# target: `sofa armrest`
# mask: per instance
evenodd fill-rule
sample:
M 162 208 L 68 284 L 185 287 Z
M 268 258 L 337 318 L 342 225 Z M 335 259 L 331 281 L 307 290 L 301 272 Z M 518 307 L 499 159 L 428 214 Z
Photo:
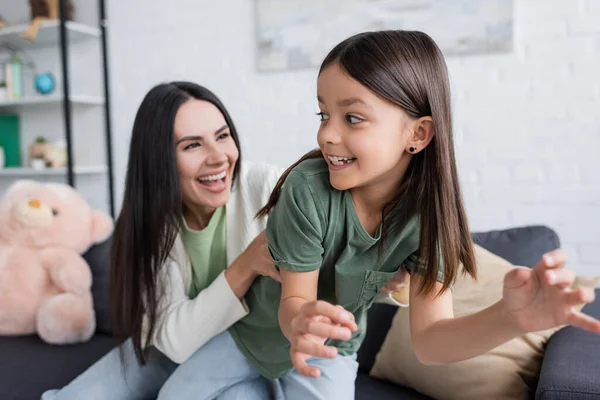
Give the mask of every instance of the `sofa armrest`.
M 553 335 L 547 344 L 538 382 L 535 399 L 541 400 L 568 399 L 566 400 L 595 399 L 600 399 L 600 335 L 587 332 L 583 330 L 569 326 L 562 329 Z M 585 306 L 582 312 L 600 319 L 600 303 L 598 300 Z M 596 297 L 600 299 L 600 289 L 596 289 Z

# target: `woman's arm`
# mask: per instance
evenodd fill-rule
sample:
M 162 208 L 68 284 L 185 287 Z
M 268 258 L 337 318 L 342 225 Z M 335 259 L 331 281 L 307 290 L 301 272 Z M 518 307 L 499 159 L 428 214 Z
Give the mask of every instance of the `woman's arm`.
M 185 289 L 180 267 L 174 260 L 164 266 L 168 275 L 159 281 L 165 282 L 164 295 L 157 313 L 157 324 L 153 340 L 155 346 L 162 352 L 175 362 L 182 363 L 198 349 L 211 339 L 247 315 L 248 311 L 243 298 L 257 275 L 265 275 L 279 281 L 279 274 L 268 252 L 266 236 L 262 231 L 223 273 L 218 276 L 213 283 L 199 293 L 194 299 L 190 299 Z
M 198 349 L 214 337 L 248 314 L 248 310 L 244 303 L 238 298 L 230 286 L 226 278 L 225 273 L 221 273 L 208 287 L 203 290 L 193 299 L 189 298 L 185 288 L 179 265 L 173 261 L 166 265 L 167 275 L 165 282 L 164 294 L 158 307 L 156 325 L 152 339 L 152 344 L 175 363 L 183 363 Z

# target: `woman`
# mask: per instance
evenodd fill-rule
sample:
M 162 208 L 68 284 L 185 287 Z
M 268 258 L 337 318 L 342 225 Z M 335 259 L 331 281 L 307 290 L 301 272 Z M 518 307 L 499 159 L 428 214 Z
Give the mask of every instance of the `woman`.
M 249 313 L 243 298 L 255 277 L 262 275 L 279 280 L 278 272 L 269 256 L 263 231 L 266 221 L 254 216 L 267 201 L 281 171 L 273 166 L 242 163 L 238 136 L 231 117 L 219 99 L 209 90 L 193 83 L 174 82 L 153 87 L 143 101 L 134 120 L 122 210 L 116 223 L 112 259 L 112 311 L 114 330 L 123 342 L 63 389 L 45 392 L 41 399 L 97 399 L 180 398 L 179 390 L 185 390 L 185 385 L 178 384 L 178 374 L 186 375 L 185 363 L 201 346 Z M 254 383 L 249 383 L 242 391 L 253 390 Z

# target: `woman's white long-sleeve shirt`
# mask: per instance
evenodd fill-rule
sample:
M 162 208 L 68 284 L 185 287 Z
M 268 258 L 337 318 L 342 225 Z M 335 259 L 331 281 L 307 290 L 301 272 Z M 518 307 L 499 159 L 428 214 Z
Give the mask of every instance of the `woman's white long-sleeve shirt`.
M 152 345 L 176 363 L 183 363 L 197 350 L 214 337 L 248 314 L 248 309 L 244 301 L 237 298 L 228 283 L 223 272 L 205 289 L 192 300 L 188 296 L 192 278 L 192 266 L 179 234 L 166 264 L 162 266 L 162 280 L 164 286 L 157 289 L 163 292 L 158 306 L 155 330 L 150 343 L 144 345 Z M 256 214 L 266 203 L 278 179 L 283 171 L 279 168 L 268 164 L 256 164 L 243 162 L 239 174 L 226 207 L 227 239 L 227 262 L 229 266 L 239 256 L 259 233 L 266 228 L 266 218 L 255 218 Z M 148 326 L 146 318 L 143 324 L 142 339 L 146 337 Z

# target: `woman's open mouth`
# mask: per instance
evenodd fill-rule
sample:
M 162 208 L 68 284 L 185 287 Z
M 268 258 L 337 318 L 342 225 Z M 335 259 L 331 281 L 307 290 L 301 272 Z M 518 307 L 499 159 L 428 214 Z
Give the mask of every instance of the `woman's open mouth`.
M 222 172 L 214 175 L 208 175 L 198 178 L 199 183 L 204 187 L 209 190 L 213 192 L 221 192 L 227 188 L 227 171 Z

